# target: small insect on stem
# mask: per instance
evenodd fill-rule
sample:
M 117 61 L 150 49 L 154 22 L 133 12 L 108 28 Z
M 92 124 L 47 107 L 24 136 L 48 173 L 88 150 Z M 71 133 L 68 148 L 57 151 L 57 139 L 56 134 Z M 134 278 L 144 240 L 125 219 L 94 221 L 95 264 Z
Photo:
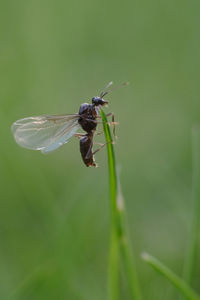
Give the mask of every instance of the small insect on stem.
M 103 146 L 93 152 L 92 150 L 93 146 L 93 139 L 96 132 L 96 128 L 98 123 L 97 118 L 101 118 L 100 113 L 102 106 L 108 105 L 108 101 L 103 99 L 103 97 L 115 89 L 129 83 L 124 83 L 113 89 L 109 89 L 113 82 L 110 82 L 102 91 L 99 97 L 97 96 L 92 98 L 92 104 L 82 103 L 77 114 L 51 115 L 43 115 L 21 119 L 12 124 L 11 128 L 17 143 L 22 147 L 34 150 L 39 150 L 43 153 L 48 153 L 55 150 L 65 143 L 67 143 L 72 136 L 77 136 L 80 140 L 80 150 L 83 161 L 87 167 L 96 165 L 94 158 L 94 154 L 100 150 Z M 113 125 L 113 133 L 115 137 L 115 127 L 114 114 L 110 113 L 106 116 L 112 116 L 112 122 L 108 124 Z M 79 128 L 83 129 L 86 133 L 84 134 L 80 133 L 76 133 Z

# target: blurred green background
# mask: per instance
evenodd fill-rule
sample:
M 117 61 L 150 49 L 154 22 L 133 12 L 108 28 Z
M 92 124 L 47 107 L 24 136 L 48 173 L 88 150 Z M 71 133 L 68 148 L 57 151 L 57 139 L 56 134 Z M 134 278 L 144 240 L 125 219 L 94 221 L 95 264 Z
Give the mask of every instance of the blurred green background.
M 178 295 L 171 285 L 140 260 L 140 253 L 144 250 L 159 258 L 181 276 L 192 210 L 191 189 L 192 181 L 191 126 L 200 120 L 199 84 L 200 64 L 199 54 L 200 40 L 199 30 L 200 22 L 199 13 L 200 1 L 128 1 L 83 1 L 45 1 L 1 1 L 0 25 L 0 123 L 1 140 L 0 155 L 0 188 L 1 192 L 0 209 L 0 299 L 32 300 L 37 299 L 103 300 L 107 298 L 107 273 L 109 242 L 109 204 L 106 148 L 95 156 L 100 168 L 86 168 L 81 161 L 78 140 L 74 138 L 66 145 L 48 155 L 20 148 L 14 141 L 9 127 L 15 120 L 34 115 L 78 112 L 80 103 L 90 101 L 112 79 L 116 85 L 127 80 L 131 83 L 128 87 L 120 89 L 107 96 L 109 107 L 106 112 L 113 111 L 120 124 L 117 128 L 118 141 L 115 147 L 117 160 L 121 168 L 121 182 L 127 208 L 132 245 L 135 253 L 144 300 L 177 299 Z M 122 273 L 122 299 L 130 299 L 126 281 Z M 197 266 L 192 286 L 199 292 L 200 273 Z M 105 137 L 101 136 L 96 139 L 102 142 Z

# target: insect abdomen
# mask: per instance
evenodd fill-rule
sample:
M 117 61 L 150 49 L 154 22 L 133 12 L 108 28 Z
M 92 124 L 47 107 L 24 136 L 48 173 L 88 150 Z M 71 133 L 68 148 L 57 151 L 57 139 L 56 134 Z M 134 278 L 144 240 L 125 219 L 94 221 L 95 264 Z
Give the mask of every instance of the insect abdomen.
M 80 150 L 83 161 L 87 167 L 92 166 L 96 166 L 96 164 L 94 160 L 94 157 L 92 153 L 93 139 L 93 134 L 91 135 L 88 134 L 86 135 L 80 139 Z

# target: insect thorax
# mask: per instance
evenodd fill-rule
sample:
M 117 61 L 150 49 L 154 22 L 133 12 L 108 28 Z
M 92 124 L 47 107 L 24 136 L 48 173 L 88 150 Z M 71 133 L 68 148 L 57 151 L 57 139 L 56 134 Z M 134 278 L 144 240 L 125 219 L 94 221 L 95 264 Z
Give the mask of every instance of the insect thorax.
M 96 120 L 97 114 L 95 107 L 91 104 L 85 103 L 80 106 L 79 113 L 80 117 L 78 121 L 84 131 L 89 132 L 96 129 L 97 124 Z

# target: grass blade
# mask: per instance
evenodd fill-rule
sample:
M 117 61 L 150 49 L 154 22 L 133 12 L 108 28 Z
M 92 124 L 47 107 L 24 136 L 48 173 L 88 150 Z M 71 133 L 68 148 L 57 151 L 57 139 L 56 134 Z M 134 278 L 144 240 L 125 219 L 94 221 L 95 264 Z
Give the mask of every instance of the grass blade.
M 119 221 L 118 232 L 120 248 L 120 252 L 122 257 L 122 261 L 124 266 L 125 272 L 126 272 L 132 298 L 133 299 L 141 300 L 142 299 L 139 286 L 135 263 L 133 254 L 131 250 L 130 241 L 126 224 L 125 211 L 124 201 L 119 180 L 119 175 L 118 178 L 118 185 L 117 206 L 117 210 Z
M 124 209 L 123 200 L 122 196 L 120 194 L 117 202 L 117 183 L 116 166 L 114 150 L 112 138 L 107 120 L 105 113 L 101 109 L 101 115 L 103 122 L 104 132 L 107 145 L 108 162 L 109 174 L 110 196 L 111 216 L 111 243 L 110 248 L 109 271 L 109 299 L 114 300 L 119 299 L 119 249 L 122 256 L 122 260 L 130 287 L 132 299 L 136 300 L 140 300 L 141 298 L 135 267 L 131 251 L 129 245 L 126 232 L 125 225 Z
M 191 300 L 200 300 L 200 298 L 188 285 L 184 280 L 180 278 L 172 271 L 166 266 L 158 260 L 155 258 L 146 253 L 143 253 L 142 255 L 142 259 L 155 269 L 158 272 L 167 278 L 179 291 L 186 299 Z
M 114 151 L 112 142 L 112 138 L 109 127 L 107 123 L 107 117 L 101 109 L 101 115 L 103 123 L 104 132 L 107 144 L 108 163 L 109 175 L 110 197 L 111 219 L 111 238 L 110 243 L 109 266 L 109 300 L 119 300 L 119 246 L 117 228 L 117 204 L 116 206 L 117 188 L 116 167 Z

